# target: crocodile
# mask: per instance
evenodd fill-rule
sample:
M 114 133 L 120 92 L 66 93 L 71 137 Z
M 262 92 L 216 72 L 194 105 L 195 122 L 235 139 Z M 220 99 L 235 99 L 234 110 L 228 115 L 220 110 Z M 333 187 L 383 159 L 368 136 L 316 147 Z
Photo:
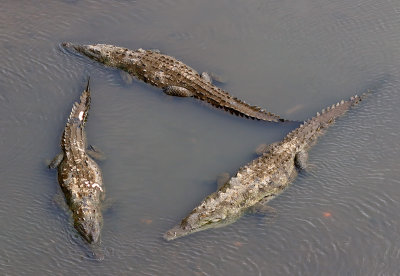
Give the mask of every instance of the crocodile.
M 75 51 L 107 66 L 122 69 L 140 80 L 162 89 L 167 95 L 183 97 L 193 97 L 209 103 L 214 106 L 225 110 L 233 114 L 243 117 L 265 121 L 280 122 L 289 121 L 265 110 L 259 107 L 250 105 L 243 101 L 230 95 L 223 90 L 212 84 L 210 75 L 204 72 L 200 75 L 197 71 L 175 58 L 161 53 L 157 50 L 146 50 L 142 49 L 132 50 L 125 48 L 106 44 L 84 45 L 73 44 L 69 42 L 65 42 L 60 45 L 66 49 Z
M 52 168 L 58 168 L 58 181 L 66 199 L 68 205 L 73 215 L 74 227 L 87 242 L 92 245 L 100 245 L 100 236 L 103 220 L 101 209 L 101 203 L 105 197 L 105 191 L 103 183 L 101 170 L 94 160 L 88 155 L 86 150 L 87 146 L 86 136 L 84 128 L 86 123 L 91 100 L 90 96 L 89 79 L 86 88 L 80 97 L 80 102 L 75 102 L 67 122 L 62 136 L 61 143 L 62 153 L 55 158 L 49 167 Z
M 365 94 L 361 97 L 356 95 L 348 100 L 339 102 L 325 109 L 289 133 L 282 141 L 270 144 L 260 156 L 239 169 L 235 176 L 231 178 L 216 191 L 208 196 L 196 207 L 177 225 L 163 235 L 164 239 L 168 241 L 207 229 L 221 227 L 234 222 L 247 211 L 261 209 L 266 207 L 266 203 L 284 191 L 297 175 L 297 171 L 305 168 L 308 156 L 308 151 L 315 143 L 318 137 L 322 135 L 329 126 L 333 124 L 336 118 L 342 115 L 353 106 L 362 100 Z

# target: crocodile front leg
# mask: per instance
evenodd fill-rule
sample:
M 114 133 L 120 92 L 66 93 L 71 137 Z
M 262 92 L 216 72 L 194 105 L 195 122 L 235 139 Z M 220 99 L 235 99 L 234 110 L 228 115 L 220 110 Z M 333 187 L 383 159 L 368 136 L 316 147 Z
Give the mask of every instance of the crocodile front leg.
M 257 213 L 260 214 L 265 214 L 263 215 L 271 214 L 274 216 L 275 216 L 277 212 L 276 209 L 266 204 L 270 201 L 270 199 L 274 197 L 274 195 L 270 196 L 268 196 L 262 199 L 251 207 L 249 207 L 248 212 L 255 214 Z
M 227 82 L 222 78 L 222 77 L 214 73 L 210 72 L 204 72 L 201 74 L 201 78 L 205 81 L 211 84 L 215 81 L 222 84 Z
M 226 172 L 222 173 L 217 176 L 217 188 L 218 190 L 228 182 L 230 178 L 230 174 Z
M 64 153 L 62 152 L 58 154 L 57 154 L 52 161 L 48 164 L 48 168 L 50 169 L 54 169 L 57 168 L 63 159 L 64 157 Z
M 183 87 L 177 86 L 169 86 L 164 89 L 164 93 L 171 96 L 186 97 L 191 97 L 195 94 L 193 93 L 187 89 Z
M 87 152 L 88 155 L 94 159 L 100 161 L 104 161 L 106 158 L 105 154 L 97 147 L 93 145 L 89 145 L 89 146 L 86 152 Z
M 201 74 L 201 78 L 205 81 L 211 84 L 212 82 L 212 78 L 210 74 L 206 72 L 204 72 Z

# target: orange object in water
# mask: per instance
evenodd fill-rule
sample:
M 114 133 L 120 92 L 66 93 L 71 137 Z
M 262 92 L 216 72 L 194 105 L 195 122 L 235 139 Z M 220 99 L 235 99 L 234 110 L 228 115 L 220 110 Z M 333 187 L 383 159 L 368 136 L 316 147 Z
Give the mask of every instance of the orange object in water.
M 324 212 L 323 215 L 325 217 L 331 217 L 332 216 L 330 212 Z
M 148 219 L 141 219 L 141 223 L 144 224 L 150 225 L 153 221 L 154 220 Z

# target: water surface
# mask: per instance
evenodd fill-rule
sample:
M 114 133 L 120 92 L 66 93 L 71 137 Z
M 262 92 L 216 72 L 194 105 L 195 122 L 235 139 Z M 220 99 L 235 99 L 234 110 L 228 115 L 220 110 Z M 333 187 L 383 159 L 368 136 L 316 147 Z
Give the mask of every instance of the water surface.
M 329 1 L 325 0 L 313 1 L 184 1 L 180 0 L 118 1 L 78 1 L 4 1 L 0 6 L 0 47 L 2 59 L 0 67 L 0 218 L 0 272 L 7 275 L 65 275 L 69 274 L 124 275 L 322 275 L 360 275 L 397 274 L 400 251 L 400 215 L 398 211 L 400 196 L 399 150 L 400 118 L 400 23 L 400 4 L 395 1 Z M 324 107 L 370 89 L 374 91 L 364 102 L 337 122 L 310 152 L 309 169 L 301 173 L 288 190 L 269 204 L 276 210 L 276 215 L 259 216 L 248 215 L 228 227 L 201 232 L 167 244 L 161 235 L 178 222 L 207 195 L 216 190 L 216 177 L 223 172 L 232 173 L 255 157 L 254 150 L 258 144 L 278 141 L 297 125 L 259 122 L 238 118 L 193 99 L 183 99 L 166 96 L 159 90 L 140 82 L 124 83 L 119 72 L 60 50 L 61 41 L 84 43 L 107 43 L 133 48 L 156 48 L 181 60 L 199 71 L 212 71 L 227 81 L 221 87 L 236 96 L 292 120 L 306 120 Z M 72 227 L 70 217 L 52 201 L 59 190 L 55 172 L 46 170 L 46 161 L 58 153 L 61 134 L 73 102 L 79 98 L 89 74 L 92 81 L 92 103 L 87 126 L 88 140 L 106 153 L 107 160 L 99 163 L 102 168 L 108 197 L 116 202 L 104 213 L 103 243 L 106 253 L 105 260 L 99 263 L 89 259 L 80 238 Z

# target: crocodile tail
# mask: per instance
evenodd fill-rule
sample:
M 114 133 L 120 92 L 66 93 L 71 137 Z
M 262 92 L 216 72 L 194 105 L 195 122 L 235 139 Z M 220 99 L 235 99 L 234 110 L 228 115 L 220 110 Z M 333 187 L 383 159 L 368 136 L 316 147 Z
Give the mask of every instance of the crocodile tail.
M 242 100 L 232 96 L 225 91 L 219 88 L 215 87 L 214 92 L 218 95 L 216 99 L 209 95 L 208 97 L 202 96 L 194 96 L 206 101 L 217 108 L 221 108 L 235 115 L 242 117 L 249 118 L 255 120 L 267 121 L 272 122 L 292 122 L 292 121 L 282 118 L 279 116 L 257 106 L 251 105 Z
M 360 96 L 356 95 L 345 101 L 343 100 L 335 104 L 324 109 L 320 112 L 317 112 L 316 116 L 306 121 L 302 124 L 296 129 L 291 132 L 286 136 L 285 141 L 296 138 L 301 144 L 310 144 L 323 134 L 323 130 L 327 128 L 334 123 L 337 118 L 345 114 L 349 109 L 358 104 L 361 100 L 365 98 L 370 91 Z
M 343 115 L 352 107 L 356 105 L 364 98 L 366 94 L 364 94 L 361 96 L 355 95 L 348 100 L 346 101 L 343 100 L 333 105 L 322 110 L 320 114 L 319 112 L 310 120 L 309 120 L 311 124 L 316 123 L 321 125 L 325 124 L 329 124 L 333 123 L 335 119 Z
M 238 116 L 249 118 L 257 120 L 267 121 L 274 122 L 292 122 L 277 115 L 267 111 L 257 106 L 247 104 L 246 102 L 241 100 L 237 98 L 233 98 L 242 106 L 242 112 L 238 112 Z M 225 105 L 223 106 L 226 110 L 231 111 L 232 108 L 235 112 L 235 107 L 233 108 L 229 105 Z
M 90 78 L 88 78 L 86 89 L 85 89 L 80 97 L 80 102 L 75 102 L 73 105 L 72 110 L 68 119 L 68 121 L 67 125 L 76 124 L 84 126 L 87 120 L 88 112 L 89 111 L 91 98 L 90 97 L 90 85 L 89 87 Z

